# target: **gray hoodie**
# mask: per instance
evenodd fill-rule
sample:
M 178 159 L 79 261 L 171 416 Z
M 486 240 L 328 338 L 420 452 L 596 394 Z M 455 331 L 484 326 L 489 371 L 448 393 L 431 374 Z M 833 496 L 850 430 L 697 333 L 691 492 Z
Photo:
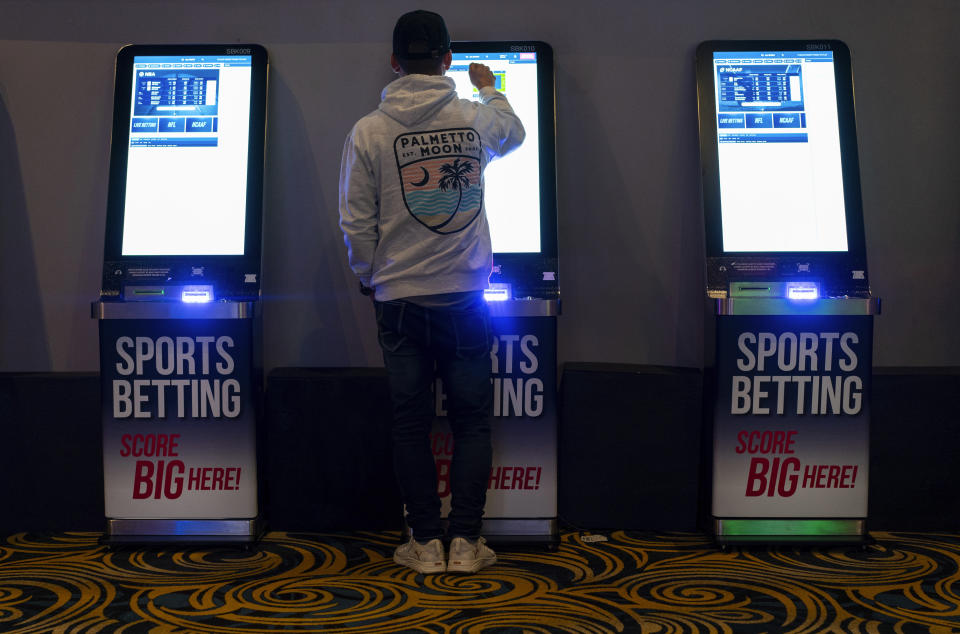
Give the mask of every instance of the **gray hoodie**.
M 395 80 L 383 90 L 380 107 L 357 122 L 346 139 L 341 164 L 339 211 L 351 268 L 364 285 L 374 287 L 376 300 L 383 301 L 408 297 L 486 289 L 492 263 L 489 229 L 483 206 L 483 170 L 489 161 L 518 147 L 526 135 L 522 125 L 504 96 L 490 86 L 480 90 L 480 103 L 457 98 L 454 81 L 446 76 L 408 75 Z

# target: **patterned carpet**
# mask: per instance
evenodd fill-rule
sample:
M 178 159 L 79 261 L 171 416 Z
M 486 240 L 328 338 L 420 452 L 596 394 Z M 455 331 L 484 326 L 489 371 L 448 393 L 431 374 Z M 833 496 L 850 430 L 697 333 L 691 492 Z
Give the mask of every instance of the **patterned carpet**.
M 18 534 L 0 542 L 0 632 L 216 632 L 229 633 L 280 630 L 291 632 L 574 632 L 591 633 L 624 632 L 664 633 L 685 632 L 960 632 L 960 536 L 953 534 L 873 533 L 876 542 L 865 548 L 759 548 L 722 552 L 704 535 L 614 532 L 607 541 L 584 543 L 579 533 L 565 533 L 558 552 L 498 548 L 499 564 L 478 574 L 422 576 L 392 564 L 391 553 L 399 538 L 397 533 L 301 534 L 274 532 L 249 552 L 231 548 L 161 549 L 103 548 L 94 533 Z

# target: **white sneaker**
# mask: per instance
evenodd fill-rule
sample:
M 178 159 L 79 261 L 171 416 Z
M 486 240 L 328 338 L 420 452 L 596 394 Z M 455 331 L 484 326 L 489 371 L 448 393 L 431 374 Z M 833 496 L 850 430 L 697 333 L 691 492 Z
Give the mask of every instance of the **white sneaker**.
M 396 564 L 407 567 L 424 574 L 441 573 L 446 570 L 446 565 L 443 545 L 440 539 L 432 539 L 426 544 L 420 544 L 411 537 L 409 541 L 396 549 L 393 558 Z
M 464 537 L 457 537 L 452 540 L 450 547 L 449 562 L 447 566 L 447 572 L 457 572 L 474 573 L 496 562 L 496 556 L 493 550 L 486 546 L 484 537 L 480 537 L 473 543 Z

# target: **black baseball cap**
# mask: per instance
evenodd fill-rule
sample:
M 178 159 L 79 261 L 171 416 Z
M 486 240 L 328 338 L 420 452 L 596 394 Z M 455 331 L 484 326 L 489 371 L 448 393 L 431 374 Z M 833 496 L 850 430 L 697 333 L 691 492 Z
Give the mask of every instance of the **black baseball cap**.
M 416 10 L 402 15 L 396 23 L 393 34 L 393 53 L 399 59 L 405 60 L 438 58 L 445 54 L 450 48 L 450 38 L 443 18 L 438 13 L 422 10 Z

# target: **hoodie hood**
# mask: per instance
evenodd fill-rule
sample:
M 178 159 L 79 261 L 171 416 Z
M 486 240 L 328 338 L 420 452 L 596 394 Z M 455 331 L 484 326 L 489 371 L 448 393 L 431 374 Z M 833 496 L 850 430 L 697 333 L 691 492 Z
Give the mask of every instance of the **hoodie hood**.
M 381 96 L 380 110 L 406 127 L 410 127 L 430 118 L 445 105 L 456 98 L 455 81 L 450 77 L 413 74 L 398 78 L 385 87 Z

